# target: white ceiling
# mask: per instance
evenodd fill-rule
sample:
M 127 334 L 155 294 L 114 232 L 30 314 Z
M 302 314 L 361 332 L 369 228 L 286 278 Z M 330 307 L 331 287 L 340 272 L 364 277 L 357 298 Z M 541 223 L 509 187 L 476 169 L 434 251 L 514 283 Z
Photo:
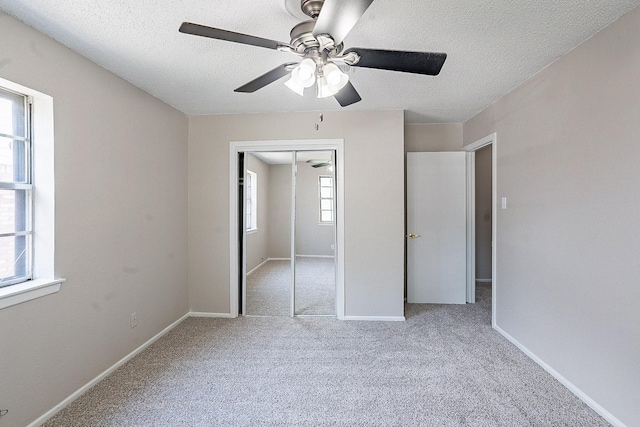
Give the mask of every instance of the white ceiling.
M 272 152 L 266 152 L 256 151 L 251 153 L 268 164 L 291 164 L 293 159 L 292 152 L 288 151 Z M 296 159 L 299 162 L 306 162 L 309 160 L 323 160 L 330 161 L 332 156 L 332 151 L 298 151 Z
M 285 5 L 293 0 L 137 0 L 0 0 L 0 8 L 167 103 L 190 115 L 266 112 L 325 111 L 342 109 L 333 98 L 319 100 L 310 94 L 300 97 L 285 87 L 282 79 L 252 94 L 234 93 L 233 89 L 285 62 L 295 61 L 298 57 L 277 51 L 178 33 L 181 22 L 188 21 L 289 43 L 289 30 L 300 21 L 287 12 Z M 405 50 L 445 52 L 449 55 L 440 75 L 435 77 L 354 67 L 350 79 L 364 100 L 345 110 L 373 110 L 406 109 L 406 123 L 462 123 L 638 4 L 640 0 L 375 0 L 345 40 L 345 46 Z

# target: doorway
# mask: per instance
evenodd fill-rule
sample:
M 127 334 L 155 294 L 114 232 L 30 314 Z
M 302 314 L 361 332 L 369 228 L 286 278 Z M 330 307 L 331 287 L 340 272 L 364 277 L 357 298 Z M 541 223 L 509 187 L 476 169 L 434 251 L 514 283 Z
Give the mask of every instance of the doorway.
M 232 142 L 230 146 L 230 194 L 230 248 L 231 260 L 230 295 L 233 314 L 257 315 L 318 316 L 323 315 L 344 317 L 344 289 L 343 232 L 344 226 L 342 140 L 307 140 L 303 141 L 276 141 Z M 258 212 L 253 211 L 257 202 Z
M 495 133 L 490 135 L 464 147 L 467 154 L 467 295 L 467 302 L 473 303 L 476 299 L 476 280 L 485 281 L 490 280 L 491 284 L 492 306 L 492 325 L 495 327 L 497 291 L 496 267 L 497 263 L 496 256 L 497 204 L 497 138 Z M 485 192 L 484 199 L 489 197 L 485 184 L 477 181 L 483 180 L 482 175 L 486 178 L 486 174 L 490 174 L 490 206 L 478 201 L 479 192 Z M 490 231 L 487 230 L 486 220 L 490 220 Z M 490 241 L 487 243 L 488 235 L 490 232 Z M 486 171 L 488 166 L 491 171 Z M 482 164 L 475 162 L 479 160 Z

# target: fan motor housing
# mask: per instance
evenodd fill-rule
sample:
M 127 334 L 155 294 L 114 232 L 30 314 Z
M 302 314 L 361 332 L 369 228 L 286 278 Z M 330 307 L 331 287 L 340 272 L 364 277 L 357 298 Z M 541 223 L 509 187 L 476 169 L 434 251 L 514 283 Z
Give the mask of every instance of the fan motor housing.
M 307 20 L 298 24 L 291 30 L 290 35 L 291 39 L 290 44 L 296 51 L 302 54 L 312 49 L 317 49 L 321 47 L 321 43 L 314 37 L 313 32 L 316 22 L 315 20 Z M 343 50 L 343 45 L 342 43 L 337 46 L 333 44 L 323 46 L 328 54 L 338 54 Z
M 302 53 L 306 50 L 313 47 L 319 47 L 319 42 L 315 38 L 312 33 L 314 27 L 316 22 L 315 20 L 308 20 L 298 24 L 292 29 L 290 34 L 291 38 L 290 45 L 296 50 Z

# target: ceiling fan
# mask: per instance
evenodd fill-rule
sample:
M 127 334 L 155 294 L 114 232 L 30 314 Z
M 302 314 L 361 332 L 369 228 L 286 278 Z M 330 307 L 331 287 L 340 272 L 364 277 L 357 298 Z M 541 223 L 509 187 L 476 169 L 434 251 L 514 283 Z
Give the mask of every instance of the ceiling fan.
M 310 159 L 305 162 L 311 166 L 311 167 L 316 168 L 331 166 L 333 162 L 329 159 L 330 160 L 318 159 Z
M 304 95 L 304 89 L 316 85 L 317 98 L 334 96 L 341 106 L 345 107 L 361 100 L 360 96 L 343 70 L 353 66 L 429 75 L 438 75 L 447 57 L 446 53 L 419 52 L 358 48 L 352 48 L 345 50 L 342 42 L 374 0 L 300 0 L 301 10 L 312 19 L 297 24 L 290 32 L 291 40 L 286 43 L 187 22 L 183 22 L 178 31 L 183 33 L 277 50 L 294 54 L 302 58 L 299 63 L 291 62 L 285 63 L 237 88 L 234 92 L 252 93 L 290 74 L 290 79 L 284 84 L 299 95 Z

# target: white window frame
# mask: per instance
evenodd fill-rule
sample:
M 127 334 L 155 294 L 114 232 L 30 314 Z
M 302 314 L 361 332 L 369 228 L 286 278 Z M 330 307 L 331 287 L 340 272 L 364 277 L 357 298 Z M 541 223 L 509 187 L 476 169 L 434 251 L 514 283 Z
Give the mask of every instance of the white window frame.
M 334 195 L 335 190 L 334 185 L 333 176 L 329 175 L 318 175 L 318 199 L 319 215 L 318 220 L 320 225 L 330 225 L 334 224 L 335 216 L 334 204 L 335 194 Z M 331 188 L 331 197 L 322 197 L 322 187 L 327 188 Z M 323 221 L 322 213 L 327 211 L 331 211 L 331 221 Z M 322 209 L 322 200 L 329 200 L 331 205 L 331 209 Z M 322 178 L 326 178 L 330 179 L 331 185 L 329 186 L 322 186 Z
M 55 238 L 55 197 L 54 164 L 53 100 L 50 96 L 2 78 L 0 78 L 0 86 L 4 89 L 22 94 L 31 98 L 32 122 L 32 144 L 33 216 L 32 275 L 30 280 L 0 288 L 0 310 L 5 308 L 57 292 L 65 278 L 55 278 L 54 270 Z
M 245 210 L 246 231 L 249 232 L 257 231 L 258 227 L 258 194 L 257 190 L 258 186 L 258 180 L 257 173 L 247 170 L 245 184 L 245 196 L 246 200 L 245 204 L 246 212 Z
M 24 121 L 21 125 L 25 129 L 20 135 L 15 133 L 15 125 L 10 134 L 0 132 L 1 141 L 20 141 L 24 146 L 22 150 L 20 164 L 13 164 L 14 176 L 10 181 L 0 181 L 0 191 L 6 191 L 13 192 L 15 204 L 14 208 L 16 225 L 13 230 L 0 233 L 0 238 L 14 237 L 23 240 L 24 246 L 20 254 L 15 254 L 9 261 L 13 263 L 14 273 L 16 264 L 21 265 L 21 273 L 6 277 L 0 277 L 0 288 L 22 283 L 32 279 L 32 236 L 33 232 L 32 217 L 32 200 L 33 190 L 31 137 L 32 129 L 31 98 L 26 95 L 0 87 L 3 93 L 22 99 L 22 107 L 24 111 Z M 24 192 L 23 209 L 24 214 L 18 217 L 18 192 Z M 24 181 L 14 177 L 17 169 L 19 174 L 23 175 Z M 19 222 L 23 224 L 24 230 L 17 230 Z M 13 154 L 15 162 L 15 151 Z

